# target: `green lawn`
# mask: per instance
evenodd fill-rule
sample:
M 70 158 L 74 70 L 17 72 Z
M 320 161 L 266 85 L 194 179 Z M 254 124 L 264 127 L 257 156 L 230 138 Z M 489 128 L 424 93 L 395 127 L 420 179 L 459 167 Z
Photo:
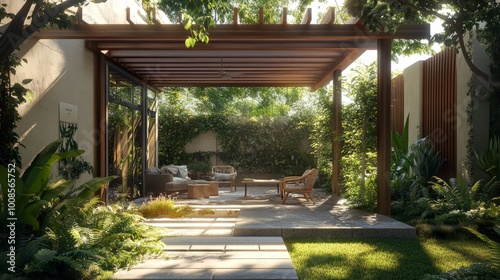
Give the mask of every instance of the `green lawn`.
M 295 238 L 290 238 L 285 240 L 289 252 L 299 278 L 303 280 L 350 279 L 362 280 L 367 279 L 403 279 L 407 280 L 420 279 L 427 274 L 437 274 L 486 260 L 489 256 L 487 245 L 483 242 L 478 240 L 462 239 L 451 240 L 447 239 L 406 239 L 400 238 L 344 239 L 327 240 Z

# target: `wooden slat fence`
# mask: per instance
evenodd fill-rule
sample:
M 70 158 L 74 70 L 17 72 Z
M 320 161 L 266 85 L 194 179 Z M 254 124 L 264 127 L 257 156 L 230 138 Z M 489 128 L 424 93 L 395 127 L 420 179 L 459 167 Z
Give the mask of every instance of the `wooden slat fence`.
M 436 148 L 446 160 L 438 175 L 444 179 L 448 179 L 452 177 L 456 177 L 456 152 L 457 148 L 456 125 L 457 120 L 456 59 L 456 53 L 454 49 L 448 49 L 423 62 L 423 99 L 422 136 L 429 136 L 435 144 Z
M 392 79 L 391 84 L 391 131 L 395 131 L 401 134 L 403 133 L 405 117 L 404 114 L 404 75 L 402 74 Z

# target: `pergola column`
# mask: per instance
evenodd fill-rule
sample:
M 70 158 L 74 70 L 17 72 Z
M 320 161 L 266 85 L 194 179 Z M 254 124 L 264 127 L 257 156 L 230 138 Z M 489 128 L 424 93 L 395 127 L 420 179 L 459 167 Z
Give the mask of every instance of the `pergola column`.
M 377 44 L 378 75 L 377 76 L 378 82 L 377 95 L 378 93 L 377 122 L 377 187 L 378 191 L 377 200 L 378 213 L 386 215 L 391 215 L 391 190 L 390 186 L 391 182 L 391 170 L 390 172 L 391 160 L 390 116 L 391 96 L 391 39 L 378 39 Z
M 333 131 L 332 140 L 332 192 L 338 195 L 340 190 L 339 185 L 340 169 L 341 153 L 341 149 L 342 149 L 340 136 L 342 131 L 341 130 L 341 78 L 341 71 L 336 69 L 333 73 L 333 92 L 332 125 L 332 133 Z

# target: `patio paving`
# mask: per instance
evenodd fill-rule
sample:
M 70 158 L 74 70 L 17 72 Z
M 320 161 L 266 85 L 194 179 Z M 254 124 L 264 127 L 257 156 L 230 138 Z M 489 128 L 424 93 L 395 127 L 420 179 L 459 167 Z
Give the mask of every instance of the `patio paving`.
M 186 194 L 177 195 L 177 204 L 189 204 L 196 210 L 206 213 L 208 209 L 215 213 L 211 215 L 194 215 L 181 219 L 162 218 L 149 220 L 148 224 L 169 229 L 169 235 L 163 239 L 169 260 L 149 259 L 127 271 L 120 271 L 114 275 L 113 279 L 298 279 L 284 242 L 282 238 L 295 237 L 309 237 L 321 239 L 341 237 L 345 238 L 372 237 L 413 238 L 417 236 L 415 228 L 383 215 L 356 210 L 348 209 L 345 200 L 315 188 L 313 195 L 316 201 L 316 205 L 306 202 L 300 194 L 289 197 L 286 205 L 282 205 L 280 197 L 276 192 L 276 187 L 249 187 L 247 197 L 244 197 L 244 187 L 238 187 L 236 192 L 230 192 L 228 187 L 222 187 L 218 196 L 199 199 L 188 199 Z

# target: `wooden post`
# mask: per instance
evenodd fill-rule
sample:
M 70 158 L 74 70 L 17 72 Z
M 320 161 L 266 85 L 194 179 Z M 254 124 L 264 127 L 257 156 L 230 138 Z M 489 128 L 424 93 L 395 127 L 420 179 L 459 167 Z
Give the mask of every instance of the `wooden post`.
M 340 81 L 341 73 L 340 69 L 333 72 L 333 93 L 332 128 L 333 133 L 332 138 L 332 192 L 339 195 L 340 160 L 341 162 L 341 149 L 342 149 L 340 137 L 342 131 L 341 122 L 341 79 Z
M 378 55 L 377 54 L 378 64 L 378 105 L 377 126 L 378 130 L 377 135 L 377 185 L 378 193 L 377 197 L 378 207 L 378 213 L 386 215 L 391 215 L 391 190 L 390 186 L 391 182 L 390 176 L 391 154 L 390 122 L 391 88 L 391 39 L 379 39 L 377 43 Z
M 94 171 L 96 176 L 102 177 L 107 176 L 106 167 L 106 138 L 107 114 L 106 79 L 106 60 L 102 54 L 98 53 L 99 54 L 94 54 L 96 71 L 94 71 L 95 84 L 94 93 L 95 123 L 95 128 L 97 132 L 94 135 L 94 141 L 95 145 L 94 154 Z M 101 187 L 100 191 L 98 191 L 101 201 L 107 203 L 107 190 L 103 187 Z

